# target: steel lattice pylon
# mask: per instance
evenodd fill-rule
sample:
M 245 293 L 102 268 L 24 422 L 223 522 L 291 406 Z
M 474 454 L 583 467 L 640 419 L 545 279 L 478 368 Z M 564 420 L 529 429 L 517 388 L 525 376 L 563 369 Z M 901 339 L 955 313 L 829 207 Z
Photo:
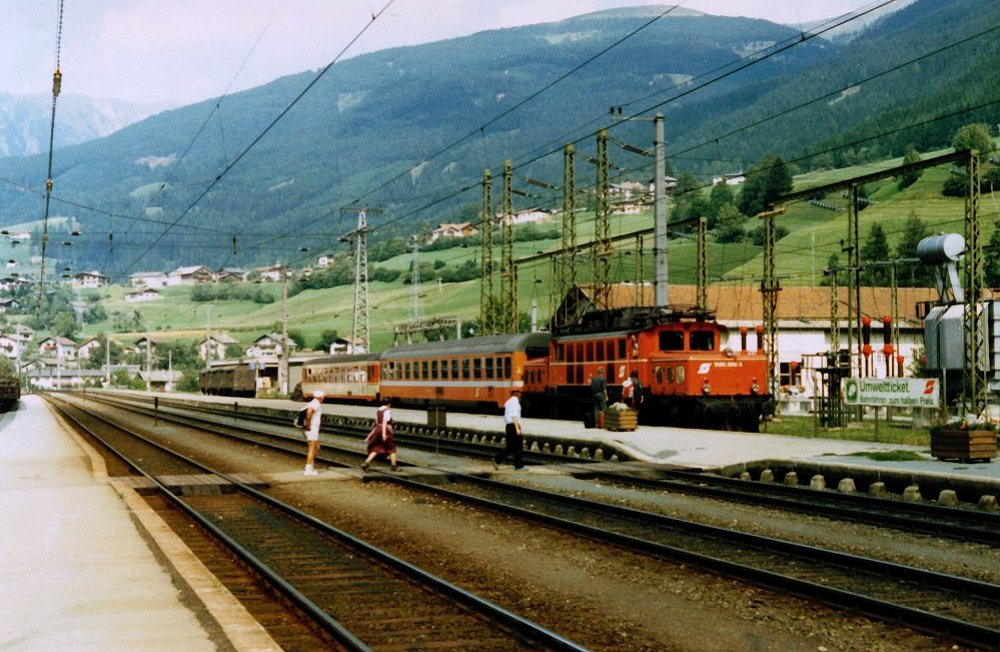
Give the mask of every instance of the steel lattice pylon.
M 517 277 L 513 254 L 514 248 L 514 221 L 512 197 L 511 161 L 507 160 L 504 164 L 502 197 L 501 226 L 501 265 L 500 298 L 498 308 L 495 312 L 497 323 L 497 331 L 501 333 L 516 333 L 518 328 L 517 293 Z
M 608 131 L 602 128 L 597 135 L 597 167 L 595 193 L 596 197 L 594 246 L 592 250 L 593 254 L 593 304 L 600 309 L 608 308 L 610 288 L 610 257 L 612 249 L 610 237 L 609 165 L 608 156 Z
M 965 258 L 965 287 L 966 315 L 964 321 L 965 356 L 963 367 L 963 375 L 966 389 L 962 407 L 969 414 L 980 417 L 986 409 L 988 383 L 986 357 L 988 350 L 984 307 L 980 302 L 984 281 L 983 246 L 979 214 L 980 182 L 979 157 L 977 151 L 973 150 L 968 153 L 967 168 L 969 183 L 966 199 L 965 232 L 966 253 Z
M 368 230 L 367 219 L 367 212 L 381 213 L 379 209 L 343 208 L 342 212 L 358 212 L 357 228 L 341 240 L 353 241 L 355 261 L 355 283 L 354 306 L 352 325 L 352 341 L 351 346 L 356 348 L 361 342 L 366 352 L 370 348 L 369 281 L 366 236 Z
M 558 275 L 558 291 L 557 300 L 561 303 L 576 283 L 576 246 L 575 197 L 575 150 L 573 144 L 566 144 L 564 150 L 563 206 L 562 215 L 562 234 L 560 264 L 556 265 L 556 271 Z M 569 320 L 569 315 L 565 313 L 557 315 L 556 322 L 560 324 L 566 324 Z M 566 310 L 565 304 L 560 304 Z
M 492 183 L 492 177 L 490 169 L 484 169 L 482 188 L 482 220 L 480 293 L 480 326 L 482 335 L 491 335 L 496 334 L 495 312 L 493 284 L 494 269 L 493 264 L 493 246 Z

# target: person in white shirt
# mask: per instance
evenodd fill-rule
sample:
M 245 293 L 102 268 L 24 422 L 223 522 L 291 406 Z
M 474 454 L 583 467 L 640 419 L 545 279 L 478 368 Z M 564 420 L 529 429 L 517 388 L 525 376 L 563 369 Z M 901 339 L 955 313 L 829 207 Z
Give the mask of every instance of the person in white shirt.
M 514 387 L 511 391 L 511 396 L 504 404 L 505 438 L 505 449 L 493 457 L 491 461 L 495 470 L 509 456 L 513 457 L 515 470 L 523 468 L 522 454 L 523 448 L 523 440 L 521 422 L 520 388 Z
M 319 474 L 314 470 L 314 462 L 320 448 L 319 435 L 322 413 L 321 405 L 325 397 L 325 393 L 321 390 L 317 390 L 313 395 L 313 399 L 307 404 L 306 421 L 307 426 L 305 435 L 307 440 L 308 449 L 304 475 L 309 476 L 314 476 Z

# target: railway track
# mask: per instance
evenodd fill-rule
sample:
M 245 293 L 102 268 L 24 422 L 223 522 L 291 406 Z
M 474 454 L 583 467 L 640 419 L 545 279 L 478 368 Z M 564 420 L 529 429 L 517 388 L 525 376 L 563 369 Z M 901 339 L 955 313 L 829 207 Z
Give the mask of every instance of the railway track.
M 310 619 L 311 628 L 319 630 L 344 650 L 409 649 L 413 646 L 452 649 L 510 650 L 515 649 L 565 650 L 586 649 L 565 638 L 335 528 L 236 479 L 173 452 L 131 429 L 60 401 L 59 408 L 86 434 L 111 450 L 150 483 L 159 499 L 197 523 L 256 573 L 259 582 L 267 583 L 272 593 L 291 603 Z M 174 476 L 185 473 L 213 476 L 221 490 L 176 494 L 158 478 L 166 474 Z M 315 641 L 305 643 L 294 634 L 289 644 L 294 648 L 315 645 Z
M 845 607 L 969 645 L 991 650 L 1000 639 L 1000 589 L 997 585 L 720 528 L 621 507 L 473 477 L 462 477 L 452 471 L 443 471 L 454 482 L 446 489 L 439 486 L 441 473 L 435 476 L 433 485 L 376 473 L 366 479 L 397 481 L 415 490 L 427 491 L 611 543 L 666 559 L 693 564 L 711 571 L 737 577 L 838 607 Z M 588 478 L 601 474 L 605 481 L 651 484 L 658 490 L 696 492 L 690 487 L 709 484 L 705 492 L 719 498 L 721 490 L 701 475 L 643 469 L 645 476 L 663 473 L 671 478 L 629 478 L 620 471 L 611 474 L 598 470 L 605 465 L 582 464 L 569 471 Z M 777 496 L 764 501 L 788 509 L 816 511 L 793 500 Z M 757 483 L 721 479 L 741 489 L 761 490 Z M 932 519 L 961 510 L 936 507 L 929 512 Z M 764 493 L 786 494 L 790 488 L 777 485 L 763 489 Z M 862 520 L 885 519 L 876 507 Z M 808 500 L 823 492 L 797 489 Z M 860 501 L 869 505 L 885 505 L 890 502 L 872 499 Z M 845 514 L 841 507 L 831 505 L 829 515 Z M 897 526 L 905 530 L 908 519 L 903 516 Z M 835 503 L 845 497 L 829 492 Z M 748 496 L 745 500 L 760 501 L 760 497 Z
M 381 479 L 582 535 L 644 553 L 750 581 L 840 608 L 847 608 L 893 622 L 902 622 L 914 629 L 985 649 L 994 649 L 1000 642 L 1000 585 L 738 531 L 591 500 L 472 476 L 454 477 L 448 487 L 380 473 Z
M 577 478 L 618 485 L 639 487 L 656 492 L 681 493 L 832 518 L 963 541 L 973 541 L 1000 546 L 1000 513 L 944 506 L 926 502 L 908 502 L 854 493 L 811 489 L 806 487 L 748 481 L 642 463 L 593 463 L 566 456 L 540 454 L 533 457 L 526 450 L 525 458 L 528 464 L 546 463 L 559 465 L 560 470 Z M 213 432 L 292 452 L 302 449 L 297 433 L 287 427 L 288 420 L 240 418 L 243 427 L 234 427 L 232 417 L 208 410 L 176 406 L 159 408 L 160 417 L 195 427 L 211 426 Z M 470 442 L 440 442 L 419 437 L 397 438 L 398 442 L 409 448 L 419 444 L 424 450 L 483 459 L 495 453 L 497 449 L 486 444 Z M 325 441 L 321 460 L 332 466 L 356 466 L 359 450 Z M 114 401 L 114 404 L 142 410 L 142 403 Z M 275 426 L 262 432 L 251 426 L 257 422 Z M 359 429 L 346 432 L 347 436 L 363 434 Z M 147 408 L 142 413 L 152 414 Z

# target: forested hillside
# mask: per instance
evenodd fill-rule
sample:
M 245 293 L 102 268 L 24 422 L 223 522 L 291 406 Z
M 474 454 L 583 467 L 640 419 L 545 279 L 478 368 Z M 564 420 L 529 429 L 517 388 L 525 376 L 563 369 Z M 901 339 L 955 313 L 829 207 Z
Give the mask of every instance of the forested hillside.
M 663 112 L 667 117 L 667 152 L 672 172 L 706 184 L 711 174 L 744 171 L 772 153 L 805 170 L 899 155 L 910 145 L 920 152 L 947 145 L 958 124 L 995 122 L 1000 5 L 986 0 L 921 0 L 874 24 L 846 46 L 764 21 L 644 9 L 602 12 L 557 23 L 491 31 L 449 41 L 372 53 L 336 64 L 316 82 L 317 70 L 286 77 L 260 88 L 157 115 L 105 138 L 56 151 L 52 212 L 75 217 L 83 232 L 71 250 L 58 253 L 74 269 L 101 268 L 120 281 L 132 272 L 194 264 L 242 266 L 310 257 L 321 251 L 344 251 L 341 237 L 353 228 L 356 213 L 341 213 L 344 206 L 380 207 L 370 215 L 372 248 L 442 222 L 478 220 L 483 168 L 493 170 L 496 211 L 504 159 L 512 160 L 521 193 L 527 177 L 561 183 L 563 144 L 576 142 L 578 188 L 593 187 L 594 132 L 600 127 L 611 128 L 613 143 L 649 148 L 653 129 L 648 122 L 612 120 L 607 107 L 620 105 L 623 117 Z M 41 156 L 0 159 L 0 225 L 26 222 L 40 217 L 47 159 Z M 617 181 L 650 179 L 651 159 L 615 147 L 611 153 Z M 516 197 L 514 208 L 559 206 L 559 191 L 533 190 Z

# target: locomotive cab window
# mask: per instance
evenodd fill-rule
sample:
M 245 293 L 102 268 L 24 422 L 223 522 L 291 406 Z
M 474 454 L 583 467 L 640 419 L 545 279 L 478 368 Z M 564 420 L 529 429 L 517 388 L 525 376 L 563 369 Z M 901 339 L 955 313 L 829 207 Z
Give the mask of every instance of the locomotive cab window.
M 684 332 L 669 330 L 659 332 L 659 349 L 662 351 L 680 351 L 684 350 Z
M 691 350 L 704 351 L 711 351 L 715 349 L 715 343 L 714 332 L 710 331 L 693 331 L 691 334 Z

